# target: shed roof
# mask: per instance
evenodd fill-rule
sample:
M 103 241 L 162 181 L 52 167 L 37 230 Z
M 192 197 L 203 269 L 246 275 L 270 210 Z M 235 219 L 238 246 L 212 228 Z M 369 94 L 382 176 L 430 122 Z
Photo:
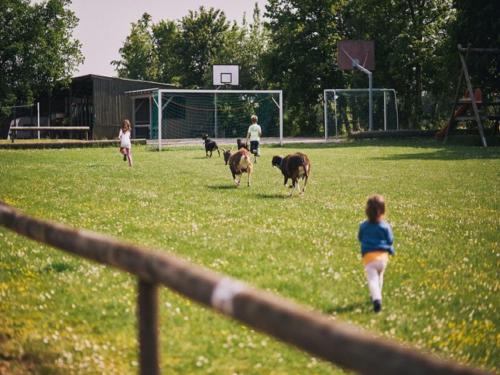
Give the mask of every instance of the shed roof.
M 178 88 L 178 86 L 174 85 L 174 84 L 151 81 L 135 79 L 124 78 L 120 77 L 113 77 L 94 74 L 86 74 L 88 75 L 76 76 L 72 78 L 73 80 L 92 79 L 114 80 L 143 83 L 149 83 L 154 86 L 151 87 L 160 88 L 158 87 L 165 88 Z

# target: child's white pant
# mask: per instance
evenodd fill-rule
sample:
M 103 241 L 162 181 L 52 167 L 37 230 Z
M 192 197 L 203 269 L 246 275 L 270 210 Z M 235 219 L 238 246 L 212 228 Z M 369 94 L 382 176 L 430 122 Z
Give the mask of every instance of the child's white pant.
M 383 277 L 385 269 L 387 265 L 388 261 L 387 259 L 377 259 L 365 265 L 365 269 L 369 288 L 371 297 L 373 301 L 378 300 L 382 301 L 382 295 Z

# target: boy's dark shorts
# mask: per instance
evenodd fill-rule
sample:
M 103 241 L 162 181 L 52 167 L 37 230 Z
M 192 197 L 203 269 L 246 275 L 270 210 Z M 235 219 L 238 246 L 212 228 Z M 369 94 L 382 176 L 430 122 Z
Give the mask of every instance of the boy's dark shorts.
M 259 153 L 259 141 L 250 141 L 250 153 L 258 155 Z

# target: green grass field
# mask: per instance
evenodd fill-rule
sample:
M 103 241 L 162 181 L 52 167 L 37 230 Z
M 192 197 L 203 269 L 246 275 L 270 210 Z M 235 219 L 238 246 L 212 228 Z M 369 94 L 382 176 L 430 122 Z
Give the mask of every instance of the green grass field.
M 228 169 L 218 157 L 207 160 L 201 147 L 154 152 L 142 147 L 134 148 L 135 167 L 128 169 L 115 148 L 30 151 L 0 151 L 0 199 L 32 215 L 112 235 L 130 242 L 164 250 L 293 300 L 328 315 L 452 360 L 498 370 L 500 359 L 499 305 L 500 211 L 498 196 L 500 177 L 500 149 L 437 145 L 433 140 L 365 141 L 320 147 L 294 145 L 286 149 L 264 147 L 250 187 L 234 188 Z M 94 373 L 121 374 L 137 372 L 137 352 L 135 306 L 136 280 L 131 276 L 63 253 L 0 228 L 0 373 Z M 222 317 L 162 288 L 161 295 L 161 337 L 162 365 L 164 374 L 336 374 L 342 371 Z M 394 229 L 396 250 L 387 270 L 384 287 L 384 311 L 378 315 L 372 313 L 356 236 L 367 196 L 379 192 L 387 198 L 388 218 Z M 280 172 L 269 165 L 272 155 L 299 150 L 306 152 L 312 161 L 312 176 L 305 196 L 288 198 Z

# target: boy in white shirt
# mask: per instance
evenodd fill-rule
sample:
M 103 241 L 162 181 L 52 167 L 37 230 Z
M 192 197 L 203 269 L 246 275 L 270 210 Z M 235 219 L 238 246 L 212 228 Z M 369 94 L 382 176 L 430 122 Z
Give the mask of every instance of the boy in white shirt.
M 251 116 L 251 120 L 252 124 L 249 127 L 247 133 L 247 143 L 250 142 L 250 152 L 255 155 L 255 163 L 256 161 L 256 157 L 261 155 L 260 154 L 260 149 L 259 145 L 260 141 L 260 137 L 262 136 L 262 131 L 260 125 L 257 124 L 258 118 L 255 114 Z

